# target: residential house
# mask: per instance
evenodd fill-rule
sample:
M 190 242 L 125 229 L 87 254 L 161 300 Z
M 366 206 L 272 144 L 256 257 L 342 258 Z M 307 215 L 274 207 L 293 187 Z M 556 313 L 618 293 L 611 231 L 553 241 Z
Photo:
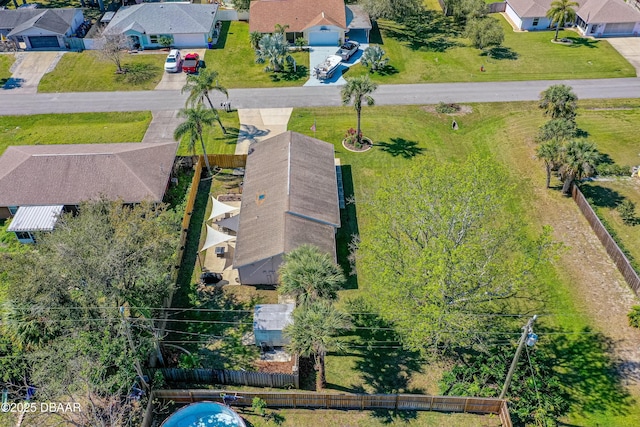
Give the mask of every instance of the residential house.
M 110 21 L 104 31 L 104 35 L 117 34 L 124 34 L 128 36 L 133 47 L 144 49 L 162 47 L 159 43 L 161 37 L 165 35 L 173 37 L 172 47 L 185 48 L 207 47 L 208 41 L 214 38 L 215 27 L 218 4 L 164 3 L 144 3 L 120 8 Z
M 15 41 L 19 45 L 23 42 L 25 49 L 68 49 L 66 38 L 73 36 L 84 21 L 82 9 L 35 9 L 0 10 L 0 35 L 7 39 Z
M 283 333 L 284 328 L 293 322 L 292 314 L 296 304 L 291 303 L 289 304 L 265 304 L 255 305 L 254 312 L 253 328 L 256 345 L 262 348 L 269 347 L 282 347 L 287 345 L 290 341 Z
M 238 270 L 240 284 L 276 284 L 278 280 L 277 272 L 283 261 L 283 255 L 304 244 L 312 244 L 336 258 L 335 233 L 340 224 L 337 180 L 333 145 L 301 134 L 289 131 L 252 145 L 247 160 L 233 266 Z
M 302 36 L 310 46 L 336 46 L 347 37 L 363 42 L 368 42 L 371 23 L 368 15 L 361 7 L 351 5 L 345 6 L 344 0 L 320 0 L 316 1 L 302 0 L 256 0 L 251 2 L 249 26 L 251 32 L 274 33 L 276 25 L 285 26 L 287 39 L 291 42 Z
M 579 5 L 576 9 L 576 21 L 567 24 L 575 24 L 582 34 L 597 37 L 620 36 L 637 36 L 640 31 L 640 12 L 635 4 L 629 3 L 622 0 L 576 0 Z M 531 31 L 551 28 L 550 20 L 545 16 L 553 0 L 506 0 L 506 6 L 505 13 L 518 29 Z
M 137 203 L 147 200 L 161 203 L 168 185 L 178 144 L 174 142 L 164 143 L 134 143 L 10 146 L 0 158 L 0 218 L 13 217 L 9 231 L 14 231 L 21 242 L 33 242 L 33 232 L 52 229 L 55 224 L 55 219 L 61 212 L 74 210 L 82 201 L 103 197 L 113 200 L 120 199 L 125 203 Z

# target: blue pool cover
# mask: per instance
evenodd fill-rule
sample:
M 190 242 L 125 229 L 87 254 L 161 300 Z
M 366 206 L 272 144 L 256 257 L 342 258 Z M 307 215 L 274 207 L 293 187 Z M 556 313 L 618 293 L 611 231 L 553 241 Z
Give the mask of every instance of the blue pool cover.
M 161 427 L 245 427 L 243 420 L 232 410 L 228 407 L 215 402 L 198 402 L 185 407 L 177 411 L 164 421 Z

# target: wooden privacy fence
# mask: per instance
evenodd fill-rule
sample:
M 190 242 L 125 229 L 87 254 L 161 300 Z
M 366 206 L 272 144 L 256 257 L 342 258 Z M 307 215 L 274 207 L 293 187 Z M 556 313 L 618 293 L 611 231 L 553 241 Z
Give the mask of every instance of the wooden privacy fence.
M 591 227 L 605 248 L 607 253 L 614 262 L 628 284 L 639 297 L 640 295 L 640 278 L 621 249 L 619 247 L 604 226 L 580 190 L 577 185 L 572 185 L 572 197 L 589 223 Z
M 208 159 L 211 166 L 217 166 L 224 169 L 244 168 L 246 165 L 247 154 L 238 155 L 226 154 L 209 154 Z
M 242 371 L 211 369 L 189 369 L 160 368 L 156 369 L 148 369 L 151 379 L 156 371 L 161 371 L 166 381 L 199 384 L 217 384 L 240 385 L 260 387 L 283 388 L 299 388 L 299 376 L 297 373 L 293 374 L 271 373 L 250 371 Z
M 221 394 L 236 395 L 241 398 L 234 401 L 232 405 L 241 406 L 251 406 L 253 397 L 258 397 L 264 400 L 269 408 L 299 408 L 322 409 L 357 410 L 374 410 L 378 409 L 399 410 L 411 410 L 487 414 L 494 414 L 498 415 L 504 427 L 512 427 L 506 400 L 490 398 L 439 396 L 401 394 L 342 394 L 279 392 L 250 392 L 222 390 L 159 390 L 153 392 L 152 399 L 169 400 L 178 403 L 189 403 L 201 401 L 222 401 Z M 143 426 L 147 427 L 151 425 L 153 407 L 148 407 Z

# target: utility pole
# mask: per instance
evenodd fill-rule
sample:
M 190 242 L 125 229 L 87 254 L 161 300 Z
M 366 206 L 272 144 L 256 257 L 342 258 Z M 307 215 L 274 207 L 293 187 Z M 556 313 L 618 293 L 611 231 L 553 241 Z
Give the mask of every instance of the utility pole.
M 537 340 L 537 335 L 533 334 L 532 328 L 533 324 L 537 318 L 537 315 L 534 315 L 527 323 L 523 328 L 523 332 L 520 338 L 516 352 L 513 359 L 500 395 L 498 399 L 504 399 L 509 387 L 518 361 L 525 343 L 530 346 L 533 346 Z

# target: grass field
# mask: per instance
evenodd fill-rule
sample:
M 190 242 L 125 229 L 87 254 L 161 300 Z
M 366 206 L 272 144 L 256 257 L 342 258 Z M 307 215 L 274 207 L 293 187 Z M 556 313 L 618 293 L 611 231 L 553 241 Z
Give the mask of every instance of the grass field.
M 459 160 L 471 153 L 481 153 L 506 166 L 518 186 L 518 206 L 514 206 L 514 212 L 530 225 L 531 231 L 539 230 L 542 225 L 563 226 L 550 221 L 556 212 L 560 216 L 577 214 L 572 201 L 561 196 L 557 190 L 544 190 L 544 168 L 534 157 L 533 135 L 544 119 L 534 103 L 473 105 L 473 113 L 456 117 L 461 130 L 451 131 L 451 117 L 427 112 L 419 106 L 366 108 L 363 113 L 363 133 L 374 140 L 377 147 L 366 153 L 348 153 L 340 144 L 346 129 L 355 125 L 355 115 L 351 108 L 294 109 L 289 128 L 309 135 L 309 128 L 316 119 L 317 127 L 316 137 L 335 144 L 336 154 L 346 166 L 345 182 L 352 178 L 356 204 L 350 208 L 349 221 L 344 221 L 338 237 L 343 246 L 351 233 L 359 232 L 363 239 L 367 238 L 368 220 L 367 206 L 357 203 L 375 189 L 377 180 L 384 175 L 398 173 L 418 156 L 431 155 L 443 160 Z M 540 278 L 539 283 L 550 294 L 543 311 L 549 313 L 538 322 L 541 329 L 566 332 L 562 337 L 542 335 L 540 345 L 552 346 L 556 352 L 572 409 L 564 421 L 581 426 L 632 426 L 640 416 L 640 408 L 632 403 L 633 398 L 611 375 L 614 364 L 608 351 L 606 335 L 590 332 L 596 322 L 592 317 L 593 309 L 583 303 L 570 272 L 562 268 L 564 258 L 570 255 L 569 248 L 553 270 Z M 442 367 L 425 365 L 419 358 L 393 348 L 366 349 L 366 340 L 361 340 L 362 348 L 350 348 L 345 355 L 331 354 L 327 360 L 328 387 L 337 391 L 370 391 L 387 392 L 391 389 L 402 391 L 434 392 Z M 616 130 L 620 121 L 630 114 L 627 110 L 609 110 L 578 115 L 578 125 L 590 133 L 590 139 L 613 158 L 619 158 Z M 350 278 L 349 290 L 342 291 L 341 301 L 367 294 L 367 283 L 372 280 L 365 266 L 359 266 L 357 278 Z M 604 106 L 637 109 L 634 101 L 623 102 L 611 101 Z M 602 102 L 580 103 L 585 107 L 602 107 Z M 527 209 L 531 206 L 545 206 L 545 209 Z M 513 348 L 506 344 L 504 351 L 513 352 Z
M 554 32 L 548 31 L 516 33 L 501 15 L 492 15 L 499 21 L 505 32 L 505 39 L 501 48 L 493 49 L 491 56 L 470 46 L 468 40 L 462 37 L 463 29 L 450 18 L 443 16 L 441 12 L 431 10 L 425 12 L 423 17 L 414 22 L 403 25 L 391 21 L 379 20 L 380 32 L 372 31 L 371 43 L 381 45 L 390 59 L 389 67 L 384 75 L 375 74 L 371 77 L 377 82 L 388 84 L 438 82 L 506 81 L 622 77 L 635 77 L 635 69 L 606 41 L 580 38 L 575 31 L 561 31 L 560 36 L 574 40 L 574 45 L 567 46 L 550 43 Z M 357 65 L 347 72 L 350 77 L 368 72 L 363 66 Z M 483 65 L 485 72 L 479 71 Z
M 233 111 L 229 113 L 219 110 L 218 112 L 224 127 L 227 131 L 227 135 L 223 134 L 217 123 L 206 131 L 203 136 L 207 153 L 211 154 L 215 153 L 226 154 L 234 154 L 240 125 L 237 111 Z M 192 155 L 191 151 L 187 149 L 187 137 L 182 140 L 178 151 L 178 155 Z M 196 149 L 196 154 L 202 154 L 201 144 L 198 142 L 195 147 Z
M 76 144 L 85 143 L 137 142 L 141 141 L 151 120 L 151 112 L 120 112 L 116 113 L 86 113 L 19 116 L 0 116 L 0 155 L 10 145 Z
M 255 53 L 249 42 L 249 26 L 247 22 L 231 22 L 225 21 L 221 31 L 221 35 L 215 48 L 206 51 L 205 59 L 208 65 L 218 72 L 220 76 L 220 84 L 228 88 L 271 87 L 300 86 L 307 81 L 309 73 L 309 52 L 295 52 L 291 53 L 297 64 L 297 72 L 269 73 L 264 71 L 265 64 L 256 64 L 255 59 Z
M 81 53 L 68 52 L 64 55 L 54 70 L 43 77 L 38 88 L 39 92 L 80 92 L 103 91 L 121 91 L 152 90 L 160 81 L 164 72 L 163 65 L 166 57 L 166 53 L 132 54 L 123 53 L 122 60 L 123 68 L 135 64 L 146 68 L 151 75 L 149 79 L 142 82 L 135 83 L 127 80 L 126 75 L 116 74 L 116 67 L 114 63 L 100 59 L 96 51 L 85 51 Z
M 0 54 L 0 87 L 11 77 L 11 73 L 9 70 L 11 66 L 14 62 L 15 58 L 13 54 Z

